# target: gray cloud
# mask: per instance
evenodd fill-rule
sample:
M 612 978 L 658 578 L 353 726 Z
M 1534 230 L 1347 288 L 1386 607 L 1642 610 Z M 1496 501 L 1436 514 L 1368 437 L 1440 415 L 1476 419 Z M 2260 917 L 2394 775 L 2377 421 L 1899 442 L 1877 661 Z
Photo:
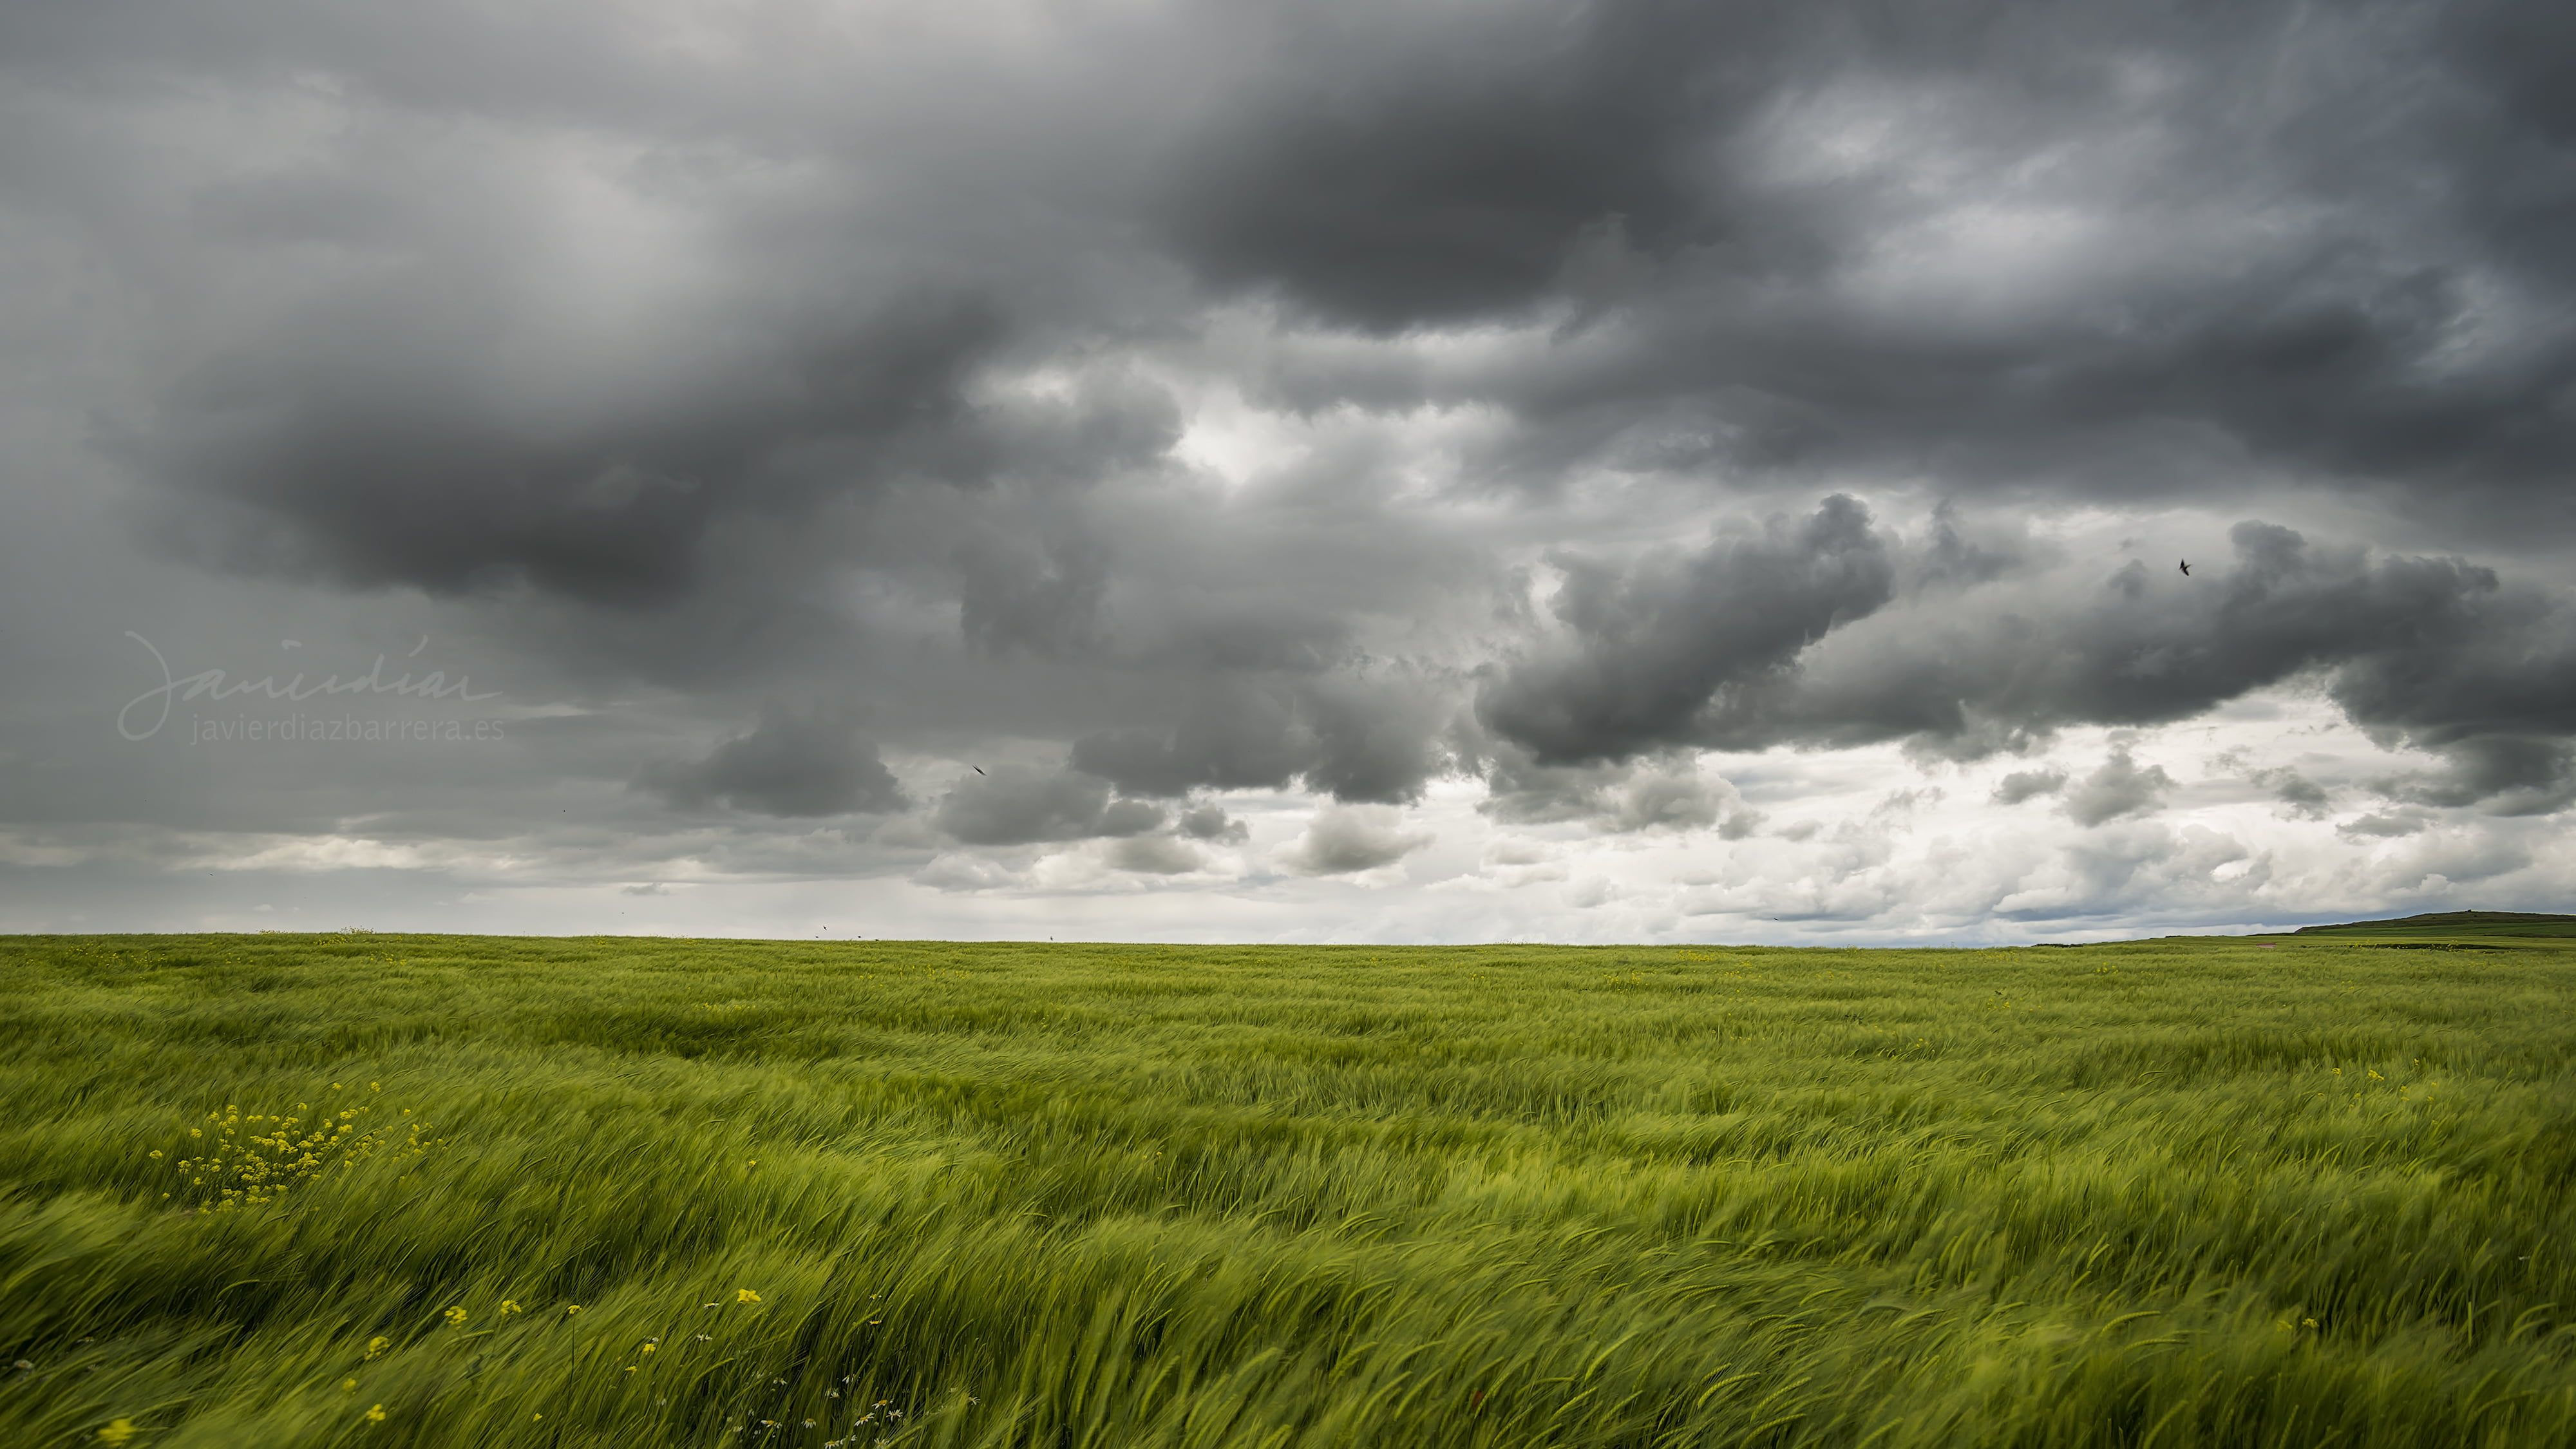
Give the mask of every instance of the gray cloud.
M 2076 724 L 2148 725 L 2189 718 L 2249 691 L 2313 672 L 2355 724 L 2454 757 L 2451 775 L 2415 786 L 2455 805 L 2493 798 L 2502 809 L 2554 808 L 2576 725 L 2576 620 L 2564 601 L 2462 559 L 2374 555 L 2354 547 L 2316 547 L 2294 530 L 2255 521 L 2235 526 L 2233 564 L 2164 576 L 2134 559 L 2072 598 L 2061 581 L 2000 579 L 1979 590 L 1928 589 L 1890 609 L 1891 549 L 1852 504 L 1831 504 L 1794 533 L 1775 525 L 1759 544 L 1721 545 L 1689 561 L 1652 560 L 1631 572 L 1582 575 L 1558 609 L 1573 627 L 1574 644 L 1506 675 L 1479 702 L 1486 725 L 1550 758 L 1610 757 L 1685 743 L 1729 748 L 1910 739 L 1930 754 L 1976 757 Z
M 1993 792 L 1994 802 L 2004 805 L 2016 805 L 2031 799 L 2059 793 L 2065 789 L 2068 779 L 2067 773 L 2054 767 L 2041 770 L 2016 772 L 2005 775 Z
M 1635 777 L 1618 795 L 1612 820 L 1615 828 L 1624 831 L 1655 829 L 1691 830 L 1722 825 L 1721 834 L 1729 838 L 1743 838 L 1759 823 L 1759 813 L 1729 806 L 1740 806 L 1732 789 L 1720 781 L 1710 781 L 1697 775 L 1648 772 Z
M 1392 803 L 1413 799 L 1448 759 L 1440 734 L 1446 710 L 1437 683 L 1344 676 L 1319 679 L 1219 679 L 1197 689 L 1178 724 L 1167 730 L 1136 726 L 1086 735 L 1073 743 L 1071 762 L 1133 794 L 1172 797 L 1197 789 L 1278 788 L 1294 780 L 1344 801 Z
M 1159 219 L 1179 254 L 1217 284 L 1273 287 L 1328 318 L 1379 331 L 1514 312 L 1553 289 L 1588 232 L 1608 226 L 1663 249 L 1719 232 L 1689 180 L 1692 147 L 1742 105 L 1717 82 L 1770 27 L 1756 11 L 1600 3 L 1569 15 L 1543 6 L 1497 6 L 1442 26 L 1399 12 L 1282 13 L 1288 33 L 1271 75 L 1190 147 L 1160 202 Z
M 2176 784 L 2160 765 L 2139 766 L 2127 749 L 2115 749 L 2102 765 L 2066 792 L 2065 807 L 2069 816 L 2088 828 L 2124 816 L 2150 813 L 2161 806 L 2164 795 Z
M 1194 840 L 1214 843 L 1239 844 L 1248 839 L 1248 829 L 1243 823 L 1228 816 L 1222 807 L 1212 804 L 1203 804 L 1180 811 L 1176 823 L 1179 834 Z
M 908 300 L 840 327 L 787 328 L 727 376 L 686 378 L 674 396 L 630 396 L 573 419 L 526 416 L 526 401 L 499 391 L 482 360 L 513 341 L 505 298 L 457 294 L 449 279 L 423 275 L 360 297 L 331 299 L 258 342 L 262 353 L 210 363 L 179 383 L 157 419 L 127 446 L 164 491 L 147 501 L 149 526 L 166 545 L 210 565 L 376 586 L 401 583 L 449 593 L 520 583 L 604 604 L 666 603 L 689 590 L 703 536 L 725 513 L 786 503 L 905 467 L 971 475 L 983 459 L 958 392 L 966 371 L 996 342 L 999 322 L 973 299 Z
M 1876 611 L 1892 594 L 1893 567 L 1864 507 L 1838 494 L 1803 521 L 1774 520 L 1762 533 L 1721 539 L 1696 555 L 1658 558 L 1625 573 L 1580 557 L 1563 559 L 1567 582 L 1554 607 L 1573 640 L 1505 673 L 1479 699 L 1479 715 L 1491 730 L 1530 749 L 1543 764 L 1620 758 L 1654 746 L 1685 742 L 1701 733 L 1700 720 L 1723 690 L 1761 682 L 1789 667 L 1803 649 L 1842 622 Z
M 1272 289 L 1330 319 L 1367 329 L 1520 316 L 1551 302 L 1575 308 L 1584 345 L 1479 371 L 1301 369 L 1291 387 L 1301 407 L 1347 398 L 1390 409 L 1471 398 L 1504 407 L 1522 428 L 1498 469 L 1543 484 L 1578 459 L 1633 469 L 1884 469 L 1935 475 L 1950 489 L 2219 496 L 2231 471 L 2276 467 L 2475 530 L 2496 507 L 2564 535 L 2576 511 L 2550 484 L 2576 437 L 2554 399 L 2576 375 L 2576 347 L 2502 321 L 2506 296 L 2566 297 L 2570 228 L 2563 105 L 2545 99 L 2531 56 L 2565 54 L 2565 32 L 2529 6 L 2375 6 L 2327 17 L 2290 5 L 2205 9 L 2144 2 L 1909 15 L 1833 3 L 1778 10 L 1599 2 L 1574 11 L 1487 7 L 1439 27 L 1407 15 L 1286 26 L 1277 73 L 1199 137 L 1161 214 L 1180 254 L 1216 283 Z
M 1387 807 L 1337 806 L 1319 811 L 1283 857 L 1291 869 L 1307 875 L 1333 875 L 1357 873 L 1388 866 L 1433 843 L 1430 832 L 1405 829 L 1395 811 Z
M 1633 766 L 1613 765 L 1547 766 L 1518 751 L 1506 749 L 1487 775 L 1488 796 L 1480 809 L 1498 819 L 1520 824 L 1579 820 L 1608 833 L 1628 833 L 1651 830 L 1688 831 L 1716 827 L 1723 839 L 1741 839 L 1759 827 L 1763 814 L 1746 806 L 1734 786 L 1724 779 L 1703 775 L 1688 759 L 1666 759 Z
M 1095 546 L 1059 541 L 1042 556 L 988 544 L 960 550 L 962 633 L 969 646 L 998 655 L 1018 648 L 1043 657 L 1076 653 L 1098 645 L 1098 616 L 1107 581 L 1107 554 Z
M 1166 835 L 1140 835 L 1119 840 L 1110 850 L 1110 862 L 1120 869 L 1140 874 L 1171 875 L 1188 873 L 1202 868 L 1206 862 L 1200 852 L 1187 843 Z
M 2393 797 L 2421 804 L 2455 807 L 2478 804 L 2500 815 L 2549 814 L 2576 802 L 2576 741 L 2528 734 L 2472 733 L 2456 724 L 2423 731 L 2441 744 L 2448 757 L 2448 768 L 2435 774 L 2390 782 L 2384 789 Z M 2564 667 L 2553 661 L 2545 667 Z
M 2254 771 L 2248 777 L 2254 783 L 2272 791 L 2273 797 L 2283 805 L 2288 813 L 2298 818 L 2323 819 L 2331 813 L 2331 794 L 2325 787 L 2305 777 L 2295 769 L 2286 766 Z
M 1162 827 L 1165 813 L 1150 802 L 1113 798 L 1107 781 L 1075 771 L 1043 773 L 1005 766 L 959 783 L 941 798 L 932 818 L 939 829 L 963 843 L 978 845 L 1005 845 L 1101 837 L 1135 837 Z
M 2379 839 L 2400 838 L 2421 833 L 2434 822 L 2426 812 L 2401 810 L 2357 817 L 2338 826 L 2339 832 L 2347 836 Z
M 771 816 L 804 817 L 903 810 L 910 805 L 892 773 L 881 762 L 875 745 L 860 738 L 852 725 L 773 709 L 750 732 L 721 741 L 706 757 L 690 761 L 665 761 L 646 767 L 635 784 L 677 808 L 695 810 L 720 805 Z

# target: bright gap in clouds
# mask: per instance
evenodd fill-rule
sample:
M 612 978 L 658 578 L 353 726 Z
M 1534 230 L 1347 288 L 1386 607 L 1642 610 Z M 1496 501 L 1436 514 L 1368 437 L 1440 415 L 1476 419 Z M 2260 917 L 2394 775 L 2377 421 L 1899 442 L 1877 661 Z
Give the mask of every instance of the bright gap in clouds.
M 1497 821 L 1481 783 L 1451 779 L 1410 807 L 1335 807 L 1298 794 L 1218 796 L 1240 834 L 1139 863 L 1122 840 L 1058 842 L 999 851 L 960 850 L 931 832 L 879 829 L 876 844 L 829 827 L 753 847 L 718 834 L 621 841 L 585 870 L 565 871 L 560 837 L 420 847 L 355 836 L 193 837 L 165 861 L 131 843 L 75 847 L 13 838 L 1 844 L 14 867 L 123 867 L 257 882 L 227 893 L 259 903 L 214 907 L 186 892 L 131 924 L 154 929 L 322 928 L 355 910 L 386 929 L 601 930 L 659 934 L 1132 939 L 1705 941 L 1958 944 L 2273 926 L 2454 901 L 2463 887 L 2545 899 L 2576 885 L 2576 850 L 2544 820 L 2479 825 L 2377 800 L 2389 777 L 2438 763 L 2378 749 L 2309 691 L 2275 691 L 2167 730 L 2071 730 L 2043 754 L 1925 767 L 1893 746 L 1820 754 L 1677 756 L 1605 791 L 1588 812 L 1541 823 Z M 1387 841 L 1382 862 L 1318 874 L 1298 853 L 1321 819 L 1357 813 Z M 59 930 L 95 925 L 99 903 L 74 899 L 0 920 L 8 929 Z M 881 873 L 835 879 L 865 860 Z

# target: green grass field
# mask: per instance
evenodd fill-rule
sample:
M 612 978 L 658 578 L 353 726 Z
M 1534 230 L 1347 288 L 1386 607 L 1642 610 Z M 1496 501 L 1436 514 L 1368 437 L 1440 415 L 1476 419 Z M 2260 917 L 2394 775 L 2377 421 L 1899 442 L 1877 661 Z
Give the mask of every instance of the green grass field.
M 532 940 L 357 935 L 0 938 L 0 1446 L 466 1446 L 2546 1445 L 2576 1440 L 2576 938 L 2308 936 L 1986 951 L 1274 948 Z

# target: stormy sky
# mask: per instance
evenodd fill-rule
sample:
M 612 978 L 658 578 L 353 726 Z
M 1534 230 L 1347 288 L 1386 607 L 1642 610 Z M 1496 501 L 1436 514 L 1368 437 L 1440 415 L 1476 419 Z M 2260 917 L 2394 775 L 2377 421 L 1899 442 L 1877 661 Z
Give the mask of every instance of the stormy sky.
M 780 936 L 1454 940 L 2024 941 L 2286 924 L 2455 907 L 2569 909 L 2576 876 L 2576 11 L 2541 3 L 1224 3 L 1059 0 L 350 6 L 306 0 L 0 7 L 0 929 L 641 931 Z

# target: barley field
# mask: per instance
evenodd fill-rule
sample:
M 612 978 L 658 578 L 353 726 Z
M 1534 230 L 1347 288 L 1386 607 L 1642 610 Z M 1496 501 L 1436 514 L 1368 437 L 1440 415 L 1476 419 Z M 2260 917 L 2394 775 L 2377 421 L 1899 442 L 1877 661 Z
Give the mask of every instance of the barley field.
M 0 1446 L 903 1446 L 2538 1445 L 2576 1442 L 2576 939 L 2415 932 L 1990 950 L 1219 948 L 312 935 L 0 938 Z

